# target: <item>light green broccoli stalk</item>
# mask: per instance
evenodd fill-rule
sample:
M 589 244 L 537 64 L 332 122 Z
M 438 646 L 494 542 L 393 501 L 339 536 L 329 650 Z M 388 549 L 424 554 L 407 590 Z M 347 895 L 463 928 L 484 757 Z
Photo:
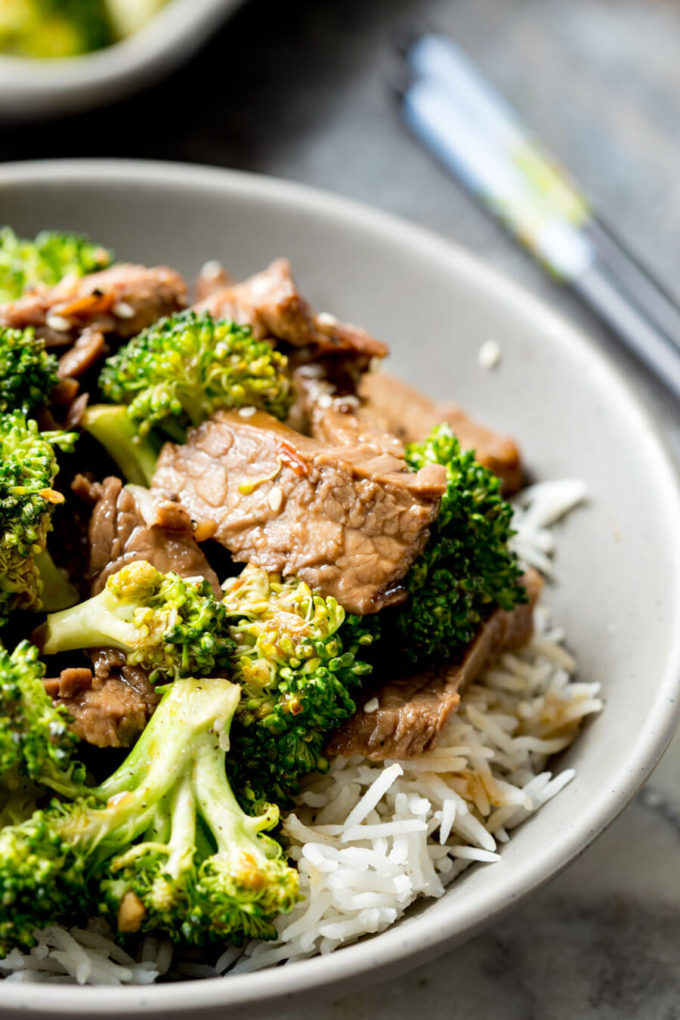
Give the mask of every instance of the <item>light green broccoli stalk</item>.
M 113 404 L 98 404 L 87 407 L 80 420 L 80 426 L 104 447 L 115 462 L 128 483 L 149 487 L 152 482 L 161 445 L 154 436 L 141 437 L 135 425 L 130 418 L 126 406 Z
M 223 603 L 215 598 L 208 582 L 203 579 L 185 579 L 172 572 L 163 574 L 146 561 L 138 561 L 127 565 L 110 577 L 99 594 L 69 609 L 48 616 L 45 624 L 34 635 L 45 655 L 80 649 L 110 647 L 124 650 L 129 665 L 137 664 L 150 671 L 150 681 L 196 675 L 206 675 L 228 667 L 233 644 L 229 637 L 227 612 Z
M 23 788 L 23 781 L 29 779 L 33 785 L 44 786 L 65 796 L 74 796 L 83 790 L 84 768 L 73 756 L 78 740 L 69 728 L 70 717 L 63 707 L 55 705 L 46 691 L 42 679 L 46 670 L 38 657 L 38 648 L 26 641 L 22 641 L 11 654 L 0 647 L 0 780 L 4 789 L 11 792 Z
M 285 356 L 265 341 L 253 339 L 251 330 L 226 321 L 216 321 L 207 313 L 186 311 L 162 320 L 142 332 L 107 360 L 98 380 L 102 393 L 115 406 L 95 405 L 84 416 L 82 425 L 103 445 L 125 473 L 128 481 L 148 483 L 163 438 L 184 442 L 189 427 L 198 425 L 216 410 L 251 406 L 260 408 L 283 420 L 287 416 L 292 400 L 292 389 Z
M 264 833 L 278 822 L 278 810 L 271 805 L 259 818 L 246 815 L 238 805 L 225 774 L 225 752 L 231 720 L 240 698 L 239 688 L 222 677 L 199 680 L 186 678 L 169 685 L 156 712 L 127 759 L 111 777 L 86 796 L 66 805 L 55 804 L 19 825 L 0 829 L 0 955 L 15 947 L 35 944 L 34 929 L 58 921 L 99 911 L 110 918 L 121 934 L 137 931 L 162 931 L 175 940 L 198 944 L 215 940 L 275 937 L 273 922 L 280 913 L 289 911 L 298 899 L 298 873 L 287 865 L 279 845 Z
M 66 276 L 74 275 L 79 277 L 106 268 L 111 262 L 111 253 L 102 247 L 94 244 L 81 235 L 43 230 L 33 241 L 18 238 L 10 227 L 0 228 L 0 303 L 13 301 L 38 284 L 53 286 Z M 41 0 L 35 7 L 64 8 L 57 0 Z M 7 47 L 2 46 L 3 30 L 0 26 L 0 49 L 7 51 Z M 42 19 L 40 29 L 46 29 L 49 23 Z M 76 0 L 82 4 L 88 0 Z
M 0 327 L 0 413 L 17 410 L 29 415 L 46 406 L 50 399 L 51 391 L 58 381 L 57 370 L 57 359 L 46 351 L 44 341 L 35 337 L 34 329 L 18 330 Z
M 46 548 L 47 536 L 51 526 L 51 515 L 53 508 L 65 498 L 52 487 L 58 469 L 55 448 L 71 451 L 76 438 L 75 434 L 58 431 L 40 433 L 36 422 L 26 418 L 19 412 L 0 415 L 0 625 L 6 622 L 14 609 L 37 610 L 42 607 L 41 563 L 50 576 L 50 591 L 53 601 L 63 606 L 75 601 L 77 594 L 64 575 L 56 573 Z
M 508 611 L 528 598 L 520 582 L 521 572 L 516 556 L 508 544 L 512 534 L 512 507 L 502 499 L 499 479 L 476 460 L 473 452 L 461 450 L 458 440 L 448 425 L 437 426 L 425 442 L 408 444 L 406 452 L 407 461 L 414 472 L 427 464 L 442 464 L 447 470 L 447 487 L 426 548 L 407 575 L 408 601 L 396 609 L 380 616 L 381 640 L 377 648 L 393 662 L 405 662 L 418 669 L 456 660 L 473 639 L 481 623 L 498 607 Z
M 328 768 L 324 750 L 329 734 L 356 711 L 352 695 L 371 668 L 356 655 L 371 639 L 358 625 L 351 631 L 351 640 L 343 642 L 345 611 L 334 598 L 315 595 L 305 583 L 294 577 L 283 580 L 250 564 L 238 576 L 225 583 L 224 607 L 233 619 L 230 633 L 236 645 L 233 661 L 233 677 L 242 687 L 243 694 L 232 732 L 233 753 L 229 767 L 242 796 L 254 802 L 272 799 L 284 803 L 299 787 L 299 777 L 311 771 Z

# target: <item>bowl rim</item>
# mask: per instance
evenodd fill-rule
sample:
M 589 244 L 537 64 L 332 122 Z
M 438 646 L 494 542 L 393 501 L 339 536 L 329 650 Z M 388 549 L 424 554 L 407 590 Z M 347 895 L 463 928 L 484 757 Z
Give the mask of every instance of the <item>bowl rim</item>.
M 547 848 L 538 861 L 524 870 L 519 880 L 509 878 L 504 895 L 491 906 L 482 896 L 452 923 L 442 919 L 434 933 L 416 919 L 406 927 L 396 925 L 370 939 L 370 953 L 366 943 L 353 944 L 325 957 L 317 957 L 255 973 L 147 986 L 93 987 L 3 983 L 0 1015 L 8 1008 L 47 1015 L 125 1015 L 143 1010 L 148 1015 L 167 1015 L 183 1010 L 201 1011 L 220 1007 L 254 1013 L 275 1002 L 288 1008 L 315 992 L 329 997 L 351 981 L 353 990 L 398 968 L 402 972 L 472 936 L 497 919 L 575 860 L 626 806 L 654 768 L 672 736 L 680 711 L 680 641 L 669 647 L 662 680 L 645 729 L 603 791 L 597 791 L 570 832 Z M 74 159 L 9 163 L 0 166 L 0 196 L 7 189 L 49 183 L 69 187 L 79 183 L 128 184 L 193 190 L 295 206 L 301 211 L 372 233 L 400 247 L 408 246 L 414 256 L 437 257 L 458 277 L 500 295 L 510 308 L 534 319 L 559 347 L 567 345 L 581 354 L 607 390 L 609 398 L 620 403 L 639 425 L 640 441 L 646 444 L 657 485 L 664 494 L 666 511 L 680 520 L 680 474 L 664 438 L 632 387 L 611 359 L 585 334 L 523 288 L 454 243 L 378 209 L 301 184 L 262 175 L 182 163 L 123 160 Z M 680 607 L 680 532 L 667 552 L 675 575 L 675 604 Z
M 188 58 L 229 13 L 236 10 L 244 0 L 170 0 L 148 22 L 130 36 L 102 49 L 70 58 L 43 59 L 0 54 L 0 111 L 11 118 L 36 115 L 52 111 L 59 113 L 89 107 L 131 91 L 139 84 L 172 69 Z

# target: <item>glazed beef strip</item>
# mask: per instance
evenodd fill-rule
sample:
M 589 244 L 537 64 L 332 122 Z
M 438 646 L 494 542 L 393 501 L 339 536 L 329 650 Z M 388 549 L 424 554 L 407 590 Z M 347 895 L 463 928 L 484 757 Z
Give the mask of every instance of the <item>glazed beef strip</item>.
M 148 268 L 140 265 L 118 264 L 108 269 L 79 278 L 68 277 L 52 288 L 38 287 L 17 300 L 0 306 L 0 325 L 21 329 L 31 326 L 44 338 L 48 347 L 68 347 L 88 328 L 123 338 L 131 337 L 161 317 L 178 311 L 186 306 L 187 285 L 177 272 L 167 267 Z
M 508 612 L 498 609 L 484 623 L 461 661 L 430 672 L 391 681 L 375 692 L 367 694 L 357 712 L 333 735 L 328 750 L 329 754 L 348 757 L 357 754 L 375 760 L 413 758 L 435 747 L 444 726 L 460 700 L 460 691 L 478 677 L 489 662 L 507 650 L 516 649 L 529 642 L 533 632 L 533 611 L 542 587 L 542 579 L 531 569 L 522 579 L 530 600 Z M 366 711 L 364 706 L 375 698 L 379 704 L 374 711 Z
M 441 423 L 448 423 L 458 437 L 463 448 L 474 450 L 479 461 L 501 478 L 505 493 L 517 491 L 523 483 L 522 468 L 519 450 L 511 438 L 497 433 L 477 423 L 455 404 L 434 402 L 409 385 L 383 372 L 371 372 L 361 378 L 359 393 L 361 399 L 356 412 L 365 428 L 372 426 L 379 431 L 389 430 L 405 443 L 424 440 L 434 427 Z
M 344 324 L 327 314 L 316 315 L 296 287 L 288 260 L 279 257 L 268 268 L 242 282 L 211 290 L 196 306 L 197 311 L 209 311 L 214 317 L 231 319 L 240 324 L 250 326 L 256 338 L 271 338 L 284 342 L 294 348 L 307 348 L 308 357 L 298 354 L 298 360 L 315 359 L 321 357 L 338 356 L 358 358 L 367 364 L 372 357 L 383 358 L 388 352 L 388 347 L 358 327 Z
M 225 289 L 232 284 L 231 275 L 217 260 L 210 260 L 204 264 L 194 284 L 193 291 L 196 304 L 199 304 L 216 293 Z
M 152 493 L 141 487 L 132 485 L 124 486 L 119 478 L 110 476 L 101 483 L 90 483 L 80 475 L 75 481 L 76 491 L 94 503 L 89 529 L 90 551 L 89 573 L 93 594 L 97 594 L 105 585 L 107 578 L 131 562 L 145 560 L 162 572 L 173 571 L 183 577 L 203 577 L 208 580 L 216 597 L 221 598 L 222 592 L 217 576 L 210 566 L 195 537 L 197 533 L 209 538 L 213 526 L 196 529 L 186 509 L 159 491 Z
M 71 729 L 84 741 L 98 747 L 129 747 L 142 731 L 159 701 L 159 697 L 150 683 L 146 672 L 140 666 L 127 666 L 124 653 L 113 649 L 100 649 L 93 654 L 93 669 L 73 668 L 63 670 L 58 677 L 44 680 L 45 688 L 57 704 L 64 706 L 73 718 Z
M 86 327 L 72 346 L 58 360 L 58 375 L 60 380 L 77 379 L 84 375 L 107 355 L 108 350 L 104 336 L 100 330 Z
M 403 460 L 370 443 L 339 447 L 302 435 L 264 413 L 222 412 L 190 432 L 186 445 L 166 444 L 160 454 L 153 487 L 175 495 L 195 520 L 215 520 L 215 539 L 228 549 L 236 561 L 254 563 L 267 570 L 298 576 L 325 595 L 334 595 L 349 612 L 368 613 L 403 600 L 405 593 L 400 582 L 429 538 L 429 526 L 436 517 L 445 485 L 445 469 L 432 464 L 413 474 Z
M 299 430 L 325 443 L 341 446 L 354 446 L 358 444 L 371 444 L 404 461 L 405 453 L 403 441 L 388 427 L 387 421 L 381 422 L 377 416 L 366 416 L 362 414 L 362 401 L 357 394 L 353 379 L 345 376 L 338 382 L 336 373 L 332 372 L 327 364 L 318 363 L 300 366 L 295 371 L 293 377 L 296 399 L 288 421 Z

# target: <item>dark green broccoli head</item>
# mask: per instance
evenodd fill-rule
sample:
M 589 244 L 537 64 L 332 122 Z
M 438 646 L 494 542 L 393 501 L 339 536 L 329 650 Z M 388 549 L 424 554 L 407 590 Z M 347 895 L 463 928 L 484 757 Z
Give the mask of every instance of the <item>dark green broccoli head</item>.
M 158 429 L 176 441 L 184 442 L 188 427 L 198 425 L 218 409 L 256 406 L 282 419 L 286 417 L 292 401 L 292 390 L 285 357 L 266 342 L 254 339 L 251 330 L 226 321 L 216 321 L 207 313 L 187 311 L 160 321 L 141 333 L 108 360 L 100 376 L 99 383 L 103 394 L 112 402 L 127 405 L 128 415 L 142 438 L 153 429 Z
M 409 444 L 406 453 L 408 464 L 414 471 L 427 464 L 441 464 L 447 469 L 447 485 L 439 514 L 424 552 L 407 574 L 408 601 L 383 621 L 383 648 L 417 668 L 425 668 L 458 658 L 474 636 L 480 624 L 497 607 L 507 610 L 526 600 L 526 592 L 519 582 L 521 573 L 516 556 L 509 547 L 512 530 L 512 507 L 502 499 L 499 479 L 476 460 L 473 451 L 463 451 L 449 425 L 437 426 L 425 442 Z
M 274 799 L 284 803 L 299 787 L 299 775 L 328 767 L 324 749 L 329 734 L 355 712 L 352 693 L 371 668 L 356 656 L 360 647 L 368 642 L 364 629 L 353 629 L 351 642 L 344 646 L 341 634 L 346 613 L 335 599 L 314 594 L 305 583 L 295 578 L 283 580 L 250 564 L 226 585 L 224 604 L 233 621 L 230 632 L 236 646 L 233 663 L 233 679 L 242 686 L 242 696 L 232 732 L 233 762 L 229 767 L 238 777 L 236 784 L 244 797 L 253 801 Z
M 49 615 L 45 625 L 36 636 L 46 655 L 77 649 L 111 647 L 124 650 L 129 664 L 138 664 L 149 670 L 151 681 L 194 675 L 205 675 L 229 667 L 233 643 L 230 638 L 228 614 L 223 603 L 215 598 L 208 582 L 202 579 L 185 579 L 174 573 L 163 574 L 146 561 L 137 561 L 126 566 L 108 579 L 105 587 L 98 595 L 69 609 Z
M 274 937 L 273 922 L 280 912 L 290 910 L 298 898 L 298 873 L 286 864 L 280 846 L 264 833 L 278 822 L 278 809 L 270 806 L 259 818 L 246 815 L 238 805 L 226 777 L 225 756 L 231 719 L 240 699 L 239 688 L 224 678 L 180 679 L 167 686 L 155 714 L 125 761 L 108 780 L 68 805 L 54 804 L 21 824 L 0 829 L 0 956 L 16 945 L 31 946 L 35 927 L 98 911 L 110 918 L 121 934 L 159 929 L 175 940 L 197 944 L 229 938 L 238 943 L 249 936 Z
M 37 423 L 18 412 L 0 415 L 0 624 L 6 622 L 12 609 L 40 609 L 41 579 L 36 558 L 45 551 L 48 531 L 51 527 L 51 512 L 56 504 L 63 502 L 63 496 L 51 487 L 58 470 L 55 449 L 71 450 L 76 438 L 74 434 L 59 431 L 39 433 Z
M 47 693 L 42 681 L 46 669 L 38 657 L 38 648 L 23 640 L 11 655 L 0 647 L 0 777 L 4 786 L 9 788 L 16 784 L 17 778 L 27 778 L 36 784 L 45 785 L 63 794 L 75 795 L 84 778 L 84 768 L 73 757 L 78 740 L 69 728 L 70 717 L 64 708 L 55 705 Z
M 0 230 L 0 303 L 14 300 L 38 284 L 53 286 L 67 275 L 81 276 L 106 268 L 111 262 L 111 253 L 80 235 L 53 231 L 43 231 L 32 241 L 18 238 L 11 228 L 7 227 Z M 55 0 L 51 0 L 53 8 L 59 6 Z
M 43 407 L 49 402 L 51 391 L 58 381 L 56 357 L 45 350 L 44 340 L 35 337 L 33 329 L 19 330 L 0 327 L 0 413 L 17 410 L 30 415 Z

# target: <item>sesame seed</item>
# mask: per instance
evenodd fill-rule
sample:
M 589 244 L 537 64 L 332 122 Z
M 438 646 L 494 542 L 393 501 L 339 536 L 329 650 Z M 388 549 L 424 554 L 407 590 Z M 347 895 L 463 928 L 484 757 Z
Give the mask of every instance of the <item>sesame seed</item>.
M 318 407 L 322 409 L 326 409 L 332 407 L 333 399 L 329 393 L 323 393 L 318 396 L 317 403 Z
M 115 304 L 112 309 L 115 316 L 122 319 L 128 319 L 134 317 L 135 311 L 133 307 L 128 303 L 124 301 L 120 301 Z
M 274 486 L 270 491 L 268 495 L 268 502 L 271 509 L 275 514 L 280 510 L 283 500 L 283 494 L 281 490 L 278 486 Z
M 201 269 L 200 274 L 201 278 L 208 281 L 213 281 L 219 279 L 223 272 L 222 264 L 217 260 L 207 260 Z
M 46 322 L 49 328 L 57 332 L 68 332 L 71 328 L 71 322 L 66 318 L 57 314 L 54 314 L 47 317 Z
M 490 340 L 481 345 L 478 355 L 478 360 L 481 367 L 486 370 L 490 370 L 497 366 L 501 359 L 502 353 L 500 345 L 496 341 Z
M 256 408 L 253 406 L 247 406 L 239 409 L 238 413 L 241 417 L 246 418 L 252 417 L 256 412 Z
M 331 326 L 338 324 L 338 320 L 335 316 L 328 312 L 322 312 L 317 315 L 317 322 L 322 325 L 326 325 Z
M 363 707 L 363 711 L 368 714 L 376 712 L 379 707 L 379 701 L 376 696 L 365 703 Z

